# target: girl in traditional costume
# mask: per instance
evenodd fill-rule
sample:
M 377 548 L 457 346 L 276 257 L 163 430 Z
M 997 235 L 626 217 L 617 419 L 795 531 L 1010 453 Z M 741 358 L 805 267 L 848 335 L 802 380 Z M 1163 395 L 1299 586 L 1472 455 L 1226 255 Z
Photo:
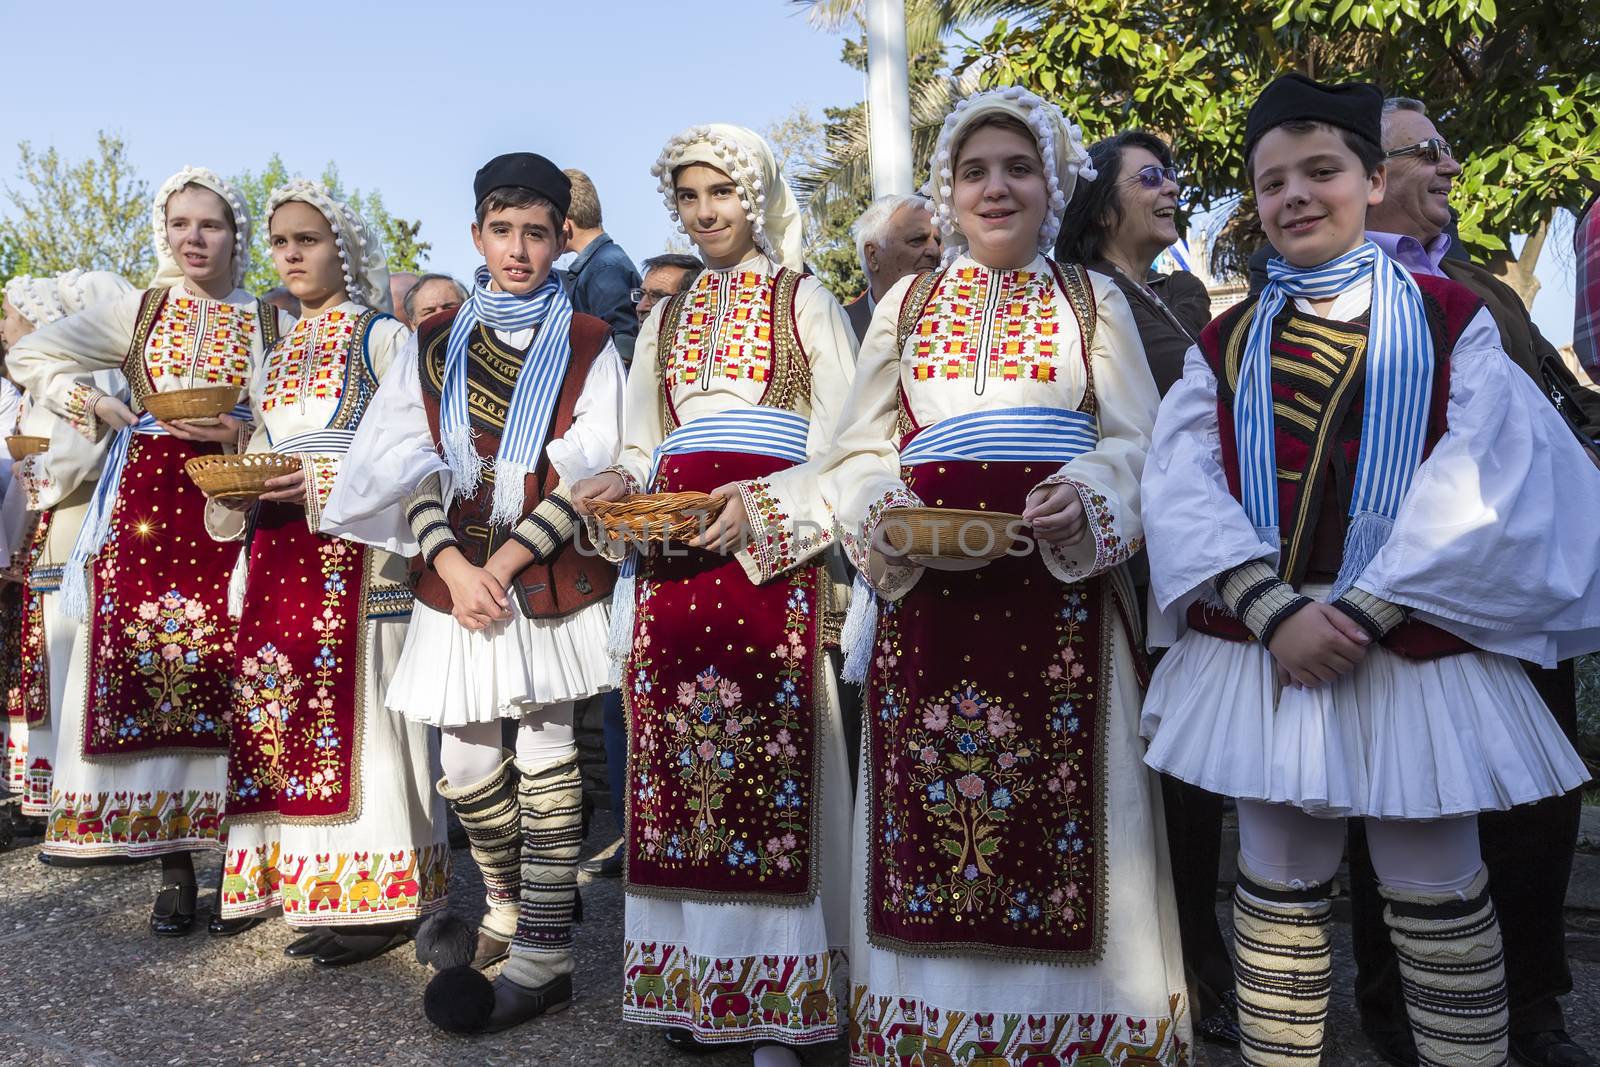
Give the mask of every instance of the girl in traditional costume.
M 223 441 L 236 439 L 239 424 L 225 415 L 221 426 L 160 422 L 143 409 L 146 396 L 203 385 L 243 388 L 277 335 L 276 312 L 238 288 L 246 267 L 250 220 L 238 192 L 210 171 L 187 167 L 161 184 L 152 209 L 158 268 L 152 287 L 66 318 L 22 338 L 10 357 L 16 378 L 35 399 L 91 440 L 113 434 L 91 506 L 65 567 L 61 594 L 65 613 L 84 622 L 87 637 L 75 647 L 61 717 L 45 851 L 58 857 L 162 857 L 162 880 L 149 925 L 160 936 L 186 935 L 192 926 L 196 894 L 191 851 L 218 848 L 226 763 L 234 625 L 227 612 L 227 585 L 238 548 L 213 541 L 204 528 L 204 497 L 181 469 L 186 459 L 219 453 Z M 131 406 L 95 386 L 92 375 L 121 368 L 131 391 Z
M 1237 984 L 1244 1062 L 1258 1066 L 1318 1063 L 1330 990 L 1330 885 L 1343 851 L 1346 817 L 1362 816 L 1422 1065 L 1505 1064 L 1507 1007 L 1499 931 L 1479 850 L 1476 815 L 1569 791 L 1588 776 L 1514 656 L 1548 664 L 1600 646 L 1600 475 L 1536 386 L 1503 352 L 1494 320 L 1471 291 L 1446 279 L 1408 274 L 1363 235 L 1367 206 L 1383 196 L 1379 89 L 1363 84 L 1326 85 L 1288 74 L 1264 89 L 1247 118 L 1245 154 L 1265 230 L 1278 252 L 1263 293 L 1214 319 L 1188 354 L 1182 379 L 1164 399 L 1143 481 L 1154 606 L 1151 641 L 1172 646 L 1157 669 L 1144 710 L 1151 766 L 1239 802 L 1240 856 L 1234 907 Z
M 966 98 L 944 122 L 933 163 L 933 195 L 947 250 L 945 267 L 903 280 L 880 302 L 863 344 L 858 377 L 821 479 L 861 577 L 845 629 L 846 679 L 865 676 L 862 778 L 854 847 L 850 1062 L 860 1066 L 938 1055 L 1014 1067 L 1039 1062 L 1188 1063 L 1190 1020 L 1157 783 L 1143 765 L 1136 723 L 1143 682 L 1125 563 L 1141 546 L 1139 480 L 1158 396 L 1127 300 L 1110 278 L 1049 260 L 1063 207 L 1077 181 L 1094 179 L 1078 133 L 1054 106 L 1014 87 Z M 894 555 L 883 545 L 900 509 L 923 506 L 1019 513 L 1035 537 L 1014 543 L 1012 553 L 978 569 L 935 569 L 938 560 Z
M 849 787 L 833 674 L 826 665 L 834 582 L 823 562 L 835 536 L 808 460 L 825 449 L 853 373 L 855 338 L 842 308 L 818 282 L 802 275 L 800 215 L 767 143 L 747 129 L 717 124 L 692 127 L 669 140 L 654 169 L 669 210 L 708 265 L 687 291 L 655 307 L 640 333 L 628 384 L 623 450 L 617 467 L 575 489 L 581 507 L 629 493 L 703 491 L 727 500 L 721 514 L 687 549 L 630 559 L 618 595 L 614 650 L 626 654 L 623 688 L 629 723 L 624 1016 L 664 1027 L 677 1043 L 776 1042 L 757 1051 L 757 1063 L 795 1063 L 788 1047 L 831 1040 L 842 1026 Z
M 442 729 L 440 792 L 457 812 L 484 880 L 488 907 L 474 945 L 469 935 L 461 953 L 446 951 L 458 940 L 441 920 L 418 933 L 419 957 L 444 967 L 425 994 L 424 1008 L 436 1024 L 455 1031 L 501 1030 L 566 1006 L 572 996 L 572 946 L 582 799 L 573 726 L 574 705 L 610 684 L 604 645 L 614 567 L 571 541 L 580 529 L 567 487 L 613 462 L 619 436 L 623 367 L 603 321 L 575 313 L 550 267 L 560 252 L 571 181 L 549 160 L 532 153 L 512 153 L 491 159 L 476 175 L 474 240 L 485 259 L 468 302 L 420 323 L 414 346 L 406 346 L 359 429 L 323 516 L 323 530 L 415 557 L 417 604 L 384 702 L 393 713 Z M 518 723 L 515 753 L 502 749 L 501 719 Z M 484 968 L 510 955 L 491 990 L 473 968 Z
M 48 815 L 56 736 L 73 646 L 82 629 L 81 623 L 62 614 L 59 593 L 64 566 L 87 513 L 108 441 L 90 442 L 45 406 L 22 400 L 15 432 L 50 439 L 49 449 L 16 463 L 0 521 L 16 532 L 13 562 L 25 587 L 16 634 L 20 654 L 16 673 L 7 695 L 7 718 L 19 749 L 9 790 L 19 795 L 22 814 L 40 818 Z M 17 277 L 7 282 L 5 343 L 10 346 L 35 329 L 132 291 L 128 281 L 110 272 L 72 270 L 54 278 Z M 120 369 L 96 372 L 94 386 L 109 394 L 126 396 L 126 385 Z
M 225 918 L 253 916 L 279 905 L 290 926 L 309 931 L 286 948 L 285 954 L 331 968 L 368 960 L 403 940 L 407 924 L 445 904 L 449 859 L 442 802 L 432 791 L 430 737 L 425 727 L 385 711 L 382 697 L 400 656 L 411 606 L 405 561 L 386 552 L 318 533 L 323 506 L 379 385 L 412 335 L 387 312 L 390 298 L 384 248 L 358 212 L 319 185 L 299 180 L 274 190 L 267 204 L 271 251 L 283 284 L 301 301 L 302 317 L 264 358 L 248 391 L 255 427 L 247 451 L 296 456 L 302 469 L 274 480 L 249 516 L 213 501 L 207 523 L 219 540 L 243 539 L 246 571 L 238 633 L 226 808 L 226 856 L 220 907 Z

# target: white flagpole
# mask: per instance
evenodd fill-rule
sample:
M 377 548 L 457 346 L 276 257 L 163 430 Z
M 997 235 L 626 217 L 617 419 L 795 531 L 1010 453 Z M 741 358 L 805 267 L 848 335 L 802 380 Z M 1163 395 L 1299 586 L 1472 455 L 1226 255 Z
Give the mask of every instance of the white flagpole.
M 904 0 L 865 0 L 868 54 L 868 99 L 869 138 L 874 197 L 914 192 Z

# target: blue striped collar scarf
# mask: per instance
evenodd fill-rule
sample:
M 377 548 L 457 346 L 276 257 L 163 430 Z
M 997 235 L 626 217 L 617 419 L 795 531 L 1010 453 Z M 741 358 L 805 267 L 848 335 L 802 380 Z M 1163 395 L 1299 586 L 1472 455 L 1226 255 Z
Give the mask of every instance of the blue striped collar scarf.
M 539 288 L 526 296 L 490 290 L 488 267 L 479 267 L 471 294 L 454 318 L 448 338 L 440 404 L 441 453 L 454 476 L 452 495 L 472 496 L 479 489 L 486 464 L 472 444 L 473 433 L 468 412 L 468 344 L 478 323 L 506 333 L 540 327 L 523 361 L 514 389 L 494 465 L 494 489 L 490 522 L 508 526 L 520 520 L 525 511 L 524 478 L 535 469 L 550 427 L 570 358 L 571 303 L 553 272 Z
M 1271 347 L 1274 320 L 1289 299 L 1328 300 L 1368 278 L 1372 289 L 1361 438 L 1342 565 L 1331 595 L 1335 598 L 1349 588 L 1384 544 L 1422 458 L 1430 403 L 1434 351 L 1420 290 L 1409 273 L 1382 253 L 1376 244 L 1368 240 L 1350 252 L 1313 268 L 1299 268 L 1277 258 L 1268 263 L 1268 281 L 1253 314 L 1240 367 L 1233 416 L 1238 451 L 1243 508 L 1265 542 L 1278 549 L 1280 524 L 1271 381 Z

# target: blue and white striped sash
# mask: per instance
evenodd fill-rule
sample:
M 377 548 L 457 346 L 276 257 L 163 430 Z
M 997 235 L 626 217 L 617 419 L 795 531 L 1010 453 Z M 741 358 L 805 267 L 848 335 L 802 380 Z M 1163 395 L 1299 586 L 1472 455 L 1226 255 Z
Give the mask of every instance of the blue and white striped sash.
M 342 429 L 326 428 L 293 435 L 281 441 L 273 440 L 269 429 L 267 438 L 274 452 L 288 455 L 306 453 L 347 454 L 356 433 L 355 429 Z
M 915 436 L 901 452 L 901 465 L 915 465 L 923 462 L 973 460 L 1065 463 L 1094 448 L 1098 440 L 1098 426 L 1094 416 L 1084 412 L 1042 407 L 1020 407 L 960 414 L 942 420 Z

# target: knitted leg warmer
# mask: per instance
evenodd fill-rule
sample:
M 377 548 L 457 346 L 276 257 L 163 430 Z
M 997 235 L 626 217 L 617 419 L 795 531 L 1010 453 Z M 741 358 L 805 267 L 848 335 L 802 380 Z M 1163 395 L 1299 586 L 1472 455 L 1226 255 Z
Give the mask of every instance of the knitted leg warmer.
M 1486 870 L 1481 870 L 1465 893 L 1430 894 L 1379 886 L 1385 901 L 1384 915 L 1399 961 L 1403 992 L 1421 1067 L 1503 1067 L 1508 1058 L 1508 1001 L 1500 932 L 1494 906 L 1488 895 Z
M 1300 888 L 1270 882 L 1252 874 L 1241 864 L 1233 901 L 1236 957 L 1236 983 L 1242 1060 L 1252 1067 L 1315 1067 L 1321 1060 L 1331 982 L 1331 949 L 1327 925 L 1331 911 L 1330 888 L 1326 883 Z
M 519 885 L 518 799 L 512 767 L 515 758 L 508 751 L 503 761 L 489 776 L 476 783 L 458 788 L 442 778 L 437 785 L 438 791 L 451 805 L 468 837 L 470 852 L 479 869 L 485 888 L 487 911 L 482 924 L 484 930 L 504 941 L 509 940 L 515 928 Z
M 577 861 L 582 842 L 582 785 L 575 755 L 530 768 L 519 763 L 518 799 L 521 812 L 521 893 L 517 927 L 503 975 L 525 988 L 536 988 L 556 977 L 573 972 L 572 928 L 577 887 Z

